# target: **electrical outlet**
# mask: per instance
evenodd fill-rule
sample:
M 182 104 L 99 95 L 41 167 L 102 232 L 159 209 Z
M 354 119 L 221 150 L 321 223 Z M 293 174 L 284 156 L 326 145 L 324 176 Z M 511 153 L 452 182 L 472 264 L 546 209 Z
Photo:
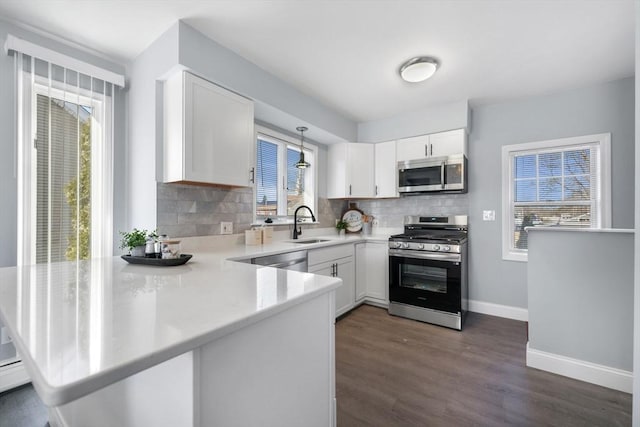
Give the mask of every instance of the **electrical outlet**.
M 225 235 L 226 234 L 233 234 L 233 222 L 221 222 L 221 234 Z
M 483 221 L 495 221 L 495 210 L 484 210 L 483 213 Z
M 0 345 L 2 345 L 7 344 L 12 342 L 12 338 L 9 336 L 8 331 L 6 327 L 2 327 L 0 330 Z
M 379 220 L 376 218 L 374 218 L 372 222 L 372 226 L 376 227 L 379 226 Z

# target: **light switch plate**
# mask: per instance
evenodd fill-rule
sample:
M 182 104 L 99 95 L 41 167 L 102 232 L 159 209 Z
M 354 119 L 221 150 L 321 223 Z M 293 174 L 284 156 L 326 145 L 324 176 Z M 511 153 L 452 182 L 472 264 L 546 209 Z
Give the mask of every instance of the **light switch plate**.
M 495 221 L 495 210 L 483 210 L 483 221 Z
M 221 222 L 221 234 L 225 235 L 226 234 L 233 234 L 233 223 L 231 222 Z

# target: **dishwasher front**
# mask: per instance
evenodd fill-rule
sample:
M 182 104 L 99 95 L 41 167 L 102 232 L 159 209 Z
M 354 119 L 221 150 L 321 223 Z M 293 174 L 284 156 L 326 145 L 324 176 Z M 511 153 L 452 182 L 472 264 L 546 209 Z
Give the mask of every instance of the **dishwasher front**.
M 307 272 L 308 266 L 307 251 L 295 251 L 267 256 L 252 258 L 251 263 L 253 264 L 296 271 Z

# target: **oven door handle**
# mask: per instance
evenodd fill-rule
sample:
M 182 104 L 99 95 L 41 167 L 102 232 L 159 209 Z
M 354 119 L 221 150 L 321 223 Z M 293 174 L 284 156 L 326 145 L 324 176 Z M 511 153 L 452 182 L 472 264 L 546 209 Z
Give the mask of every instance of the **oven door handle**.
M 424 252 L 408 250 L 396 249 L 389 249 L 389 257 L 402 257 L 409 258 L 428 259 L 442 261 L 461 262 L 461 254 L 446 253 L 442 253 Z

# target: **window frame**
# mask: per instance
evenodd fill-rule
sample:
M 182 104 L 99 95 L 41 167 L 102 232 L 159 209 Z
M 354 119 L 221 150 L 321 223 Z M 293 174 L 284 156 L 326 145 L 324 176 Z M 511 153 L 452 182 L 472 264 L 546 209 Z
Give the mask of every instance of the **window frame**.
M 502 146 L 502 260 L 528 262 L 528 249 L 515 249 L 513 243 L 513 230 L 515 230 L 515 222 L 513 212 L 515 202 L 514 197 L 513 158 L 517 155 L 540 154 L 546 151 L 566 151 L 574 147 L 597 146 L 599 151 L 598 163 L 591 166 L 598 168 L 600 172 L 598 179 L 600 187 L 596 190 L 599 195 L 595 200 L 596 208 L 598 212 L 598 224 L 591 224 L 591 228 L 611 228 L 611 150 L 610 145 L 611 133 L 596 134 L 508 145 Z M 554 204 L 554 202 L 539 202 L 543 204 Z
M 269 142 L 278 144 L 278 152 L 277 156 L 278 164 L 278 180 L 277 191 L 278 206 L 277 208 L 278 214 L 271 225 L 288 225 L 293 224 L 293 215 L 286 214 L 287 206 L 286 202 L 287 198 L 286 180 L 287 170 L 287 147 L 291 146 L 300 149 L 300 140 L 258 124 L 255 124 L 253 155 L 256 162 L 257 160 L 257 145 L 258 139 L 261 135 Z M 305 151 L 311 152 L 313 157 L 310 169 L 312 174 L 313 204 L 311 207 L 317 220 L 318 194 L 318 147 L 314 144 L 305 139 L 304 146 Z M 252 225 L 264 225 L 264 218 L 260 218 L 256 215 L 257 209 L 257 177 L 253 184 L 253 221 Z M 257 171 L 257 165 L 254 165 L 254 171 Z

